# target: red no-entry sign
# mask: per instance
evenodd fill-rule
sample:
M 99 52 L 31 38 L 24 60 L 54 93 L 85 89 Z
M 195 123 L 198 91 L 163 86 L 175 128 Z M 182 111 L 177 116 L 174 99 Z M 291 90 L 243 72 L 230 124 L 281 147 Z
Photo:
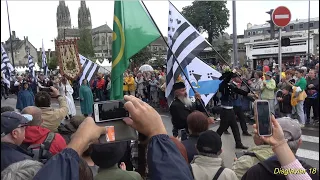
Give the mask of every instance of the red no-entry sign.
M 290 10 L 286 7 L 282 6 L 277 7 L 273 12 L 272 15 L 272 19 L 274 24 L 279 27 L 283 27 L 287 26 L 290 22 L 291 18 L 291 14 Z

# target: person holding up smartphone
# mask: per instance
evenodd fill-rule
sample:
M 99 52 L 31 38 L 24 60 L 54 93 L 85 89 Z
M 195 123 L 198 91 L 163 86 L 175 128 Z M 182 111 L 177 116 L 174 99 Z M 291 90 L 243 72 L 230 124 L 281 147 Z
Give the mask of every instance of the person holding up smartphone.
M 271 116 L 272 130 L 272 135 L 266 136 L 259 136 L 259 128 L 255 123 L 253 126 L 255 134 L 260 137 L 260 139 L 271 146 L 273 151 L 275 155 L 266 160 L 259 163 L 253 166 L 242 176 L 242 180 L 253 180 L 251 179 L 267 180 L 271 179 L 276 180 L 281 180 L 285 178 L 289 180 L 304 180 L 319 179 L 318 171 L 313 172 L 309 170 L 315 169 L 301 160 L 297 159 L 294 154 L 298 149 L 301 144 L 301 128 L 298 122 L 290 118 L 281 118 L 276 120 L 274 116 Z M 289 172 L 285 175 L 284 172 Z

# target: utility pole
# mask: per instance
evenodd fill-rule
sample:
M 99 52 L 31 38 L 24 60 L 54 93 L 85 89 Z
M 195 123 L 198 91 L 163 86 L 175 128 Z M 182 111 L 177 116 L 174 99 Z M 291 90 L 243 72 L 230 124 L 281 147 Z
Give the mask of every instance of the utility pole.
M 66 29 L 64 27 L 64 34 L 63 32 L 64 41 L 66 38 L 65 39 L 66 34 Z
M 13 45 L 13 41 L 12 43 L 13 40 L 11 34 L 11 29 L 10 22 L 9 13 L 8 4 L 7 0 L 6 0 L 6 4 L 7 10 L 8 21 L 9 33 L 11 50 L 12 64 L 13 68 L 15 68 L 14 58 Z
M 236 14 L 236 1 L 234 0 L 232 2 L 233 18 L 233 52 L 234 62 L 233 67 L 239 66 L 238 65 L 238 52 L 237 35 L 237 31 Z
M 309 0 L 308 9 L 308 38 L 307 43 L 308 41 L 307 46 L 308 49 L 307 50 L 307 63 L 309 63 L 310 59 L 310 0 Z

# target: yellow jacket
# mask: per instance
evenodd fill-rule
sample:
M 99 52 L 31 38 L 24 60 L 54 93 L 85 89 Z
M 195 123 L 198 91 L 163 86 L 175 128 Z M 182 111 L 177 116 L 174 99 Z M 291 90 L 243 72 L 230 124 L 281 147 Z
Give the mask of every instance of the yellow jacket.
M 296 93 L 297 87 L 295 86 L 293 86 L 293 91 L 291 97 L 291 105 L 294 106 L 295 106 L 299 103 L 297 102 L 304 101 L 307 96 L 306 92 L 305 91 L 299 92 L 297 96 L 296 97 Z
M 126 81 L 128 86 L 128 91 L 135 91 L 136 90 L 135 85 L 135 81 L 133 77 L 128 77 Z

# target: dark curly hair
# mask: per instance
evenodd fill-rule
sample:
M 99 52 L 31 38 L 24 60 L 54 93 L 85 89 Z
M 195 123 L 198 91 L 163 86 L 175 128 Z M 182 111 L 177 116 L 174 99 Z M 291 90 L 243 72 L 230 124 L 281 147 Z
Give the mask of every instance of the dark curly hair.
M 51 97 L 48 92 L 42 91 L 38 92 L 35 96 L 35 105 L 38 107 L 50 107 L 51 103 Z

